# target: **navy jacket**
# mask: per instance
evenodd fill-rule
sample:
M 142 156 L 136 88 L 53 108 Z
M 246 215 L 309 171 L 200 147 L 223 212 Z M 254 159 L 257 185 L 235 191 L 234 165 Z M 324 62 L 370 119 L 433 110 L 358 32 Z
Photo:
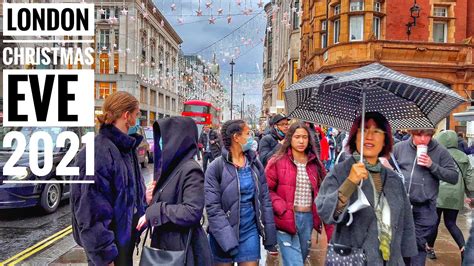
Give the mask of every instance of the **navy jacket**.
M 205 191 L 206 208 L 209 224 L 209 230 L 225 253 L 239 246 L 240 199 L 239 180 L 236 167 L 230 162 L 229 153 L 224 147 L 222 151 L 222 156 L 213 161 L 209 166 L 205 174 L 205 183 L 204 187 Z M 266 246 L 272 246 L 276 244 L 276 230 L 271 200 L 270 199 L 268 187 L 263 167 L 253 151 L 248 151 L 245 154 L 251 165 L 252 171 L 256 182 L 256 196 L 254 200 L 254 206 L 256 211 L 258 232 L 263 238 L 263 244 Z
M 159 145 L 155 145 L 155 161 L 154 176 L 157 182 L 152 203 L 146 211 L 146 217 L 149 225 L 153 226 L 153 230 L 151 246 L 155 248 L 174 251 L 185 250 L 189 230 L 193 230 L 191 245 L 188 249 L 186 266 L 195 265 L 204 266 L 212 264 L 211 253 L 207 237 L 200 224 L 204 206 L 204 174 L 201 167 L 193 158 L 197 153 L 198 131 L 195 123 L 192 119 L 183 117 L 172 117 L 158 120 L 153 126 L 155 143 L 163 139 L 163 150 L 161 151 Z
M 274 128 L 272 128 L 269 134 L 266 135 L 260 140 L 259 145 L 259 153 L 260 161 L 265 168 L 267 164 L 271 157 L 280 149 L 281 145 L 278 141 L 284 138 L 278 136 L 278 134 Z
M 94 180 L 94 184 L 71 185 L 71 200 L 73 234 L 77 243 L 83 247 L 89 260 L 92 265 L 105 265 L 113 261 L 118 265 L 126 265 L 130 263 L 132 258 L 129 254 L 135 243 L 131 243 L 138 233 L 132 223 L 134 216 L 136 220 L 145 213 L 145 187 L 136 155 L 136 147 L 142 142 L 142 137 L 137 135 L 132 137 L 125 134 L 113 125 L 103 125 L 95 139 L 95 176 L 85 176 L 85 162 L 86 147 L 77 154 L 75 165 L 80 168 L 80 176 L 71 176 L 71 180 Z

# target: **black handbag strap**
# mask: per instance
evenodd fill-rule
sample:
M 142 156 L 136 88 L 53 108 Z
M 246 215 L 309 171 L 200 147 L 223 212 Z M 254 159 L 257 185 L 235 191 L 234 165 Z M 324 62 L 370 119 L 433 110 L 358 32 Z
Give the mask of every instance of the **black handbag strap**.
M 186 257 L 184 258 L 187 258 L 187 255 L 188 249 L 191 244 L 192 234 L 195 228 L 191 227 L 188 232 L 187 239 L 186 241 L 184 253 Z M 149 232 L 151 229 L 149 226 L 146 231 L 145 237 L 142 245 L 142 249 L 144 248 L 146 241 L 148 237 Z M 152 237 L 151 235 L 153 234 L 150 234 L 150 241 Z

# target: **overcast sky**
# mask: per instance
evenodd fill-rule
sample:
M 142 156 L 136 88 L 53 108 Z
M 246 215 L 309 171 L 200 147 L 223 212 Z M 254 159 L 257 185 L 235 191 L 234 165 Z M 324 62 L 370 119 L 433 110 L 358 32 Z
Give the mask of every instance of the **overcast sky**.
M 237 57 L 234 69 L 234 104 L 242 102 L 242 93 L 245 93 L 245 105 L 254 104 L 260 108 L 261 100 L 262 80 L 263 42 L 266 25 L 266 20 L 263 9 L 258 7 L 259 0 L 240 0 L 241 4 L 237 5 L 238 0 L 214 0 L 211 5 L 212 9 L 206 8 L 206 3 L 212 2 L 208 0 L 200 0 L 200 8 L 203 12 L 203 16 L 195 16 L 199 6 L 199 0 L 154 0 L 155 3 L 183 40 L 182 49 L 185 54 L 193 54 L 216 42 L 214 45 L 198 53 L 208 62 L 215 53 L 221 68 L 221 82 L 230 93 L 230 57 Z M 215 24 L 208 24 L 211 13 L 216 19 Z M 223 9 L 221 17 L 216 13 L 219 8 Z M 252 12 L 245 15 L 241 13 L 252 8 Z M 174 2 L 176 11 L 170 10 Z M 231 23 L 227 21 L 229 14 L 232 18 Z M 261 0 L 264 6 L 267 0 Z

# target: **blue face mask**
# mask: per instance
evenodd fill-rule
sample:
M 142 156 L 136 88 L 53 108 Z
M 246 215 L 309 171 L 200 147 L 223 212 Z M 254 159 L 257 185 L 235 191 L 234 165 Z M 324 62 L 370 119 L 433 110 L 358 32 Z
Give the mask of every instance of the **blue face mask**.
M 276 131 L 280 137 L 284 138 L 285 137 L 285 133 L 281 131 L 281 130 L 276 127 L 276 129 L 275 127 Z
M 241 143 L 241 145 L 243 152 L 245 152 L 251 149 L 252 145 L 253 145 L 254 139 L 250 136 L 249 136 L 246 143 L 242 145 Z

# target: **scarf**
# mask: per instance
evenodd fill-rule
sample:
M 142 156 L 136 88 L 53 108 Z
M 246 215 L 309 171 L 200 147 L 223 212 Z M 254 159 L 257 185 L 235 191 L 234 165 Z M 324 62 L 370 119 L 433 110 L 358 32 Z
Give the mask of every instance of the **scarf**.
M 364 158 L 363 162 L 366 168 L 369 172 L 369 179 L 372 185 L 374 194 L 374 204 L 375 202 L 374 210 L 376 215 L 378 231 L 379 247 L 384 261 L 389 261 L 390 257 L 390 246 L 392 237 L 391 220 L 391 214 L 390 207 L 388 203 L 387 199 L 384 195 L 383 188 L 381 193 L 377 193 L 371 172 L 381 174 L 382 166 L 378 160 L 375 165 L 371 164 Z M 360 161 L 360 155 L 357 151 L 352 154 L 357 163 Z

